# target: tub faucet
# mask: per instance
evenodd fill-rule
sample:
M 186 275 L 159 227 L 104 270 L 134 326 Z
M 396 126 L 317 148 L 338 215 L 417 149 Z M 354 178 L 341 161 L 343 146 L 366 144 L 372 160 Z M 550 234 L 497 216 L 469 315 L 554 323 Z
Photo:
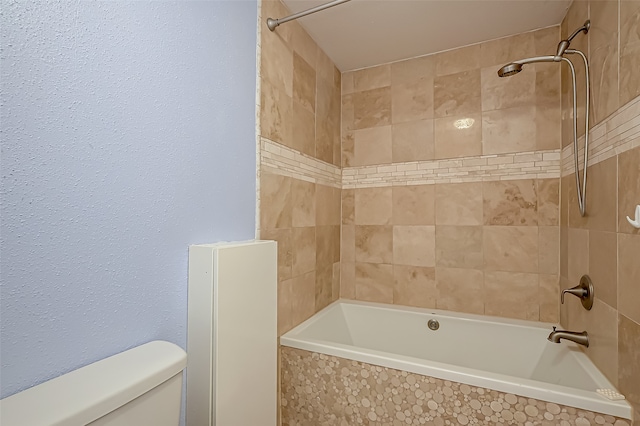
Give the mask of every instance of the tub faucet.
M 574 332 L 562 330 L 556 330 L 555 325 L 552 332 L 548 335 L 548 340 L 554 343 L 560 343 L 560 340 L 563 339 L 569 340 L 589 348 L 589 340 L 587 331 L 579 332 Z

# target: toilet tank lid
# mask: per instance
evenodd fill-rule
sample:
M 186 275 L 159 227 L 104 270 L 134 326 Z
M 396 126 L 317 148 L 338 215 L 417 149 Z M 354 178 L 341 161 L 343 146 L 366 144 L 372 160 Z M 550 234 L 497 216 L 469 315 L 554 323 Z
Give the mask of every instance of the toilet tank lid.
M 80 425 L 90 423 L 127 403 L 164 382 L 182 371 L 186 365 L 186 352 L 176 345 L 165 341 L 153 341 L 86 366 L 6 398 L 0 401 L 0 424 L 4 426 L 33 425 Z

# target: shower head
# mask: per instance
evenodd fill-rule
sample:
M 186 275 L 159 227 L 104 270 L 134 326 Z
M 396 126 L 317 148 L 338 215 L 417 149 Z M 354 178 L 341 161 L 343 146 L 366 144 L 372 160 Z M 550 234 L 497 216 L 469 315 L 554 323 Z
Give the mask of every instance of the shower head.
M 506 77 L 514 75 L 522 71 L 524 65 L 532 63 L 541 62 L 557 62 L 562 60 L 562 58 L 557 58 L 554 56 L 550 55 L 548 56 L 544 56 L 528 58 L 512 62 L 504 66 L 498 70 L 498 77 Z
M 514 75 L 522 71 L 523 66 L 521 64 L 515 63 L 511 63 L 504 66 L 498 70 L 498 76 L 501 77 L 506 77 Z

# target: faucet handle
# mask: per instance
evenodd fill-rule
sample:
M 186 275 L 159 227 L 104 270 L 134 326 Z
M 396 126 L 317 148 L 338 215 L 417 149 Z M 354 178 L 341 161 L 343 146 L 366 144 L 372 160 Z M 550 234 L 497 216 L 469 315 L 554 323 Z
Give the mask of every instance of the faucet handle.
M 564 289 L 561 294 L 561 303 L 564 304 L 564 297 L 565 293 L 572 294 L 580 298 L 583 306 L 586 310 L 590 310 L 593 306 L 594 294 L 594 289 L 592 281 L 588 275 L 583 275 L 578 286 L 568 289 Z

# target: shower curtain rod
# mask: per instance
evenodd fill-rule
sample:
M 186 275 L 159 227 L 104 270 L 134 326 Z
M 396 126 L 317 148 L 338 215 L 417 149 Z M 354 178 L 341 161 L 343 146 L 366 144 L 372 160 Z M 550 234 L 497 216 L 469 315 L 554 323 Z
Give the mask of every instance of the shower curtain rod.
M 347 2 L 351 0 L 335 0 L 328 3 L 311 8 L 288 16 L 283 18 L 278 19 L 268 18 L 267 23 L 268 28 L 272 31 L 274 31 L 276 27 L 283 23 L 300 18 L 313 13 L 321 11 L 340 4 Z

